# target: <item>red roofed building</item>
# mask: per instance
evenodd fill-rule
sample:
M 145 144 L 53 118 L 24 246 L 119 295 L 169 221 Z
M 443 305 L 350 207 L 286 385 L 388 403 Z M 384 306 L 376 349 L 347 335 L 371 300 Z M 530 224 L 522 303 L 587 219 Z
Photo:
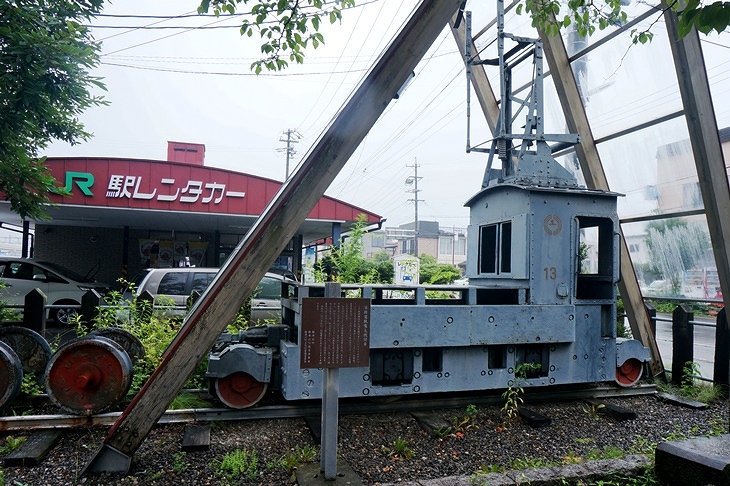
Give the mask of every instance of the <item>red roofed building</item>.
M 96 279 L 110 283 L 122 275 L 129 279 L 145 267 L 194 265 L 218 267 L 222 264 L 280 188 L 281 182 L 251 175 L 204 165 L 204 144 L 168 142 L 168 161 L 95 157 L 47 158 L 46 164 L 67 195 L 51 195 L 54 206 L 46 208 L 51 220 L 35 222 L 32 252 L 35 258 L 56 262 L 83 274 L 96 272 Z M 313 209 L 275 265 L 296 272 L 301 270 L 302 247 L 308 243 L 334 236 L 350 228 L 360 214 L 364 214 L 369 224 L 380 225 L 381 216 L 324 195 Z M 3 223 L 23 225 L 18 216 L 10 211 L 9 202 L 0 205 L 0 217 Z

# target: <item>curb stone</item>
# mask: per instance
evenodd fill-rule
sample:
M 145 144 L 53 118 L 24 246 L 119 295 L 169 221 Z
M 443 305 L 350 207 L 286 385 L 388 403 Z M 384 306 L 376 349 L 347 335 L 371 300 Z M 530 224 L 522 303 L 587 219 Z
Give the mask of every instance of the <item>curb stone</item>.
M 637 475 L 645 468 L 651 464 L 651 459 L 644 455 L 627 455 L 620 459 L 604 459 L 556 467 L 549 467 L 519 470 L 511 470 L 504 473 L 492 473 L 468 476 L 453 476 L 435 479 L 410 481 L 395 483 L 381 483 L 381 486 L 508 486 L 521 485 L 542 486 L 558 486 L 564 484 L 563 480 L 574 482 L 578 480 L 587 481 L 597 481 L 611 475 L 618 474 L 629 476 Z

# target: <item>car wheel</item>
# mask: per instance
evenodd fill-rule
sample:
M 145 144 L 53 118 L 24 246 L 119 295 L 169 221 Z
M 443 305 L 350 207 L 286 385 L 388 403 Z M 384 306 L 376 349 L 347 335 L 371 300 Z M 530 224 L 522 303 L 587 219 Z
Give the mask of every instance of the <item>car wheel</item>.
M 71 307 L 65 307 L 61 308 L 52 309 L 51 313 L 51 317 L 54 322 L 59 325 L 65 326 L 69 325 L 69 323 L 78 313 L 78 309 Z M 60 302 L 56 305 L 80 305 L 75 302 L 64 301 L 66 302 Z

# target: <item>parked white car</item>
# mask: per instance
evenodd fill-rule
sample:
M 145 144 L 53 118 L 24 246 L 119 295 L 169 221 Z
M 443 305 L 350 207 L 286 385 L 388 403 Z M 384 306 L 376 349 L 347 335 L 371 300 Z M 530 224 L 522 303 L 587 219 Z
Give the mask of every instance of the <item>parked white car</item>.
M 89 290 L 93 289 L 103 295 L 108 289 L 108 285 L 83 276 L 55 263 L 30 259 L 6 257 L 0 257 L 0 280 L 4 281 L 5 287 L 0 293 L 0 299 L 10 305 L 23 305 L 27 294 L 37 287 L 47 298 L 47 305 L 63 305 L 76 306 L 80 305 L 82 296 Z M 59 324 L 67 325 L 69 318 L 77 312 L 76 308 L 54 308 L 49 311 L 48 318 Z
M 187 300 L 194 290 L 201 295 L 212 281 L 219 269 L 215 268 L 191 267 L 164 268 L 148 269 L 136 289 L 137 297 L 146 291 L 156 299 L 161 296 L 171 299 L 177 309 L 172 311 L 171 315 L 184 315 Z M 251 324 L 262 324 L 266 322 L 281 322 L 281 282 L 288 279 L 284 276 L 269 271 L 258 285 L 252 301 L 251 312 Z

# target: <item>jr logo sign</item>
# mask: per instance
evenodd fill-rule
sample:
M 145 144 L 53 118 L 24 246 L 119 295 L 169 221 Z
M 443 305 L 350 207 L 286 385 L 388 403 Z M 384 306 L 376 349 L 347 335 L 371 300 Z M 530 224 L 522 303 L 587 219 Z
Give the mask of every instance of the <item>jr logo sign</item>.
M 66 172 L 65 184 L 64 191 L 67 193 L 72 193 L 74 182 L 85 196 L 93 196 L 91 189 L 94 183 L 94 177 L 92 173 L 78 172 Z

